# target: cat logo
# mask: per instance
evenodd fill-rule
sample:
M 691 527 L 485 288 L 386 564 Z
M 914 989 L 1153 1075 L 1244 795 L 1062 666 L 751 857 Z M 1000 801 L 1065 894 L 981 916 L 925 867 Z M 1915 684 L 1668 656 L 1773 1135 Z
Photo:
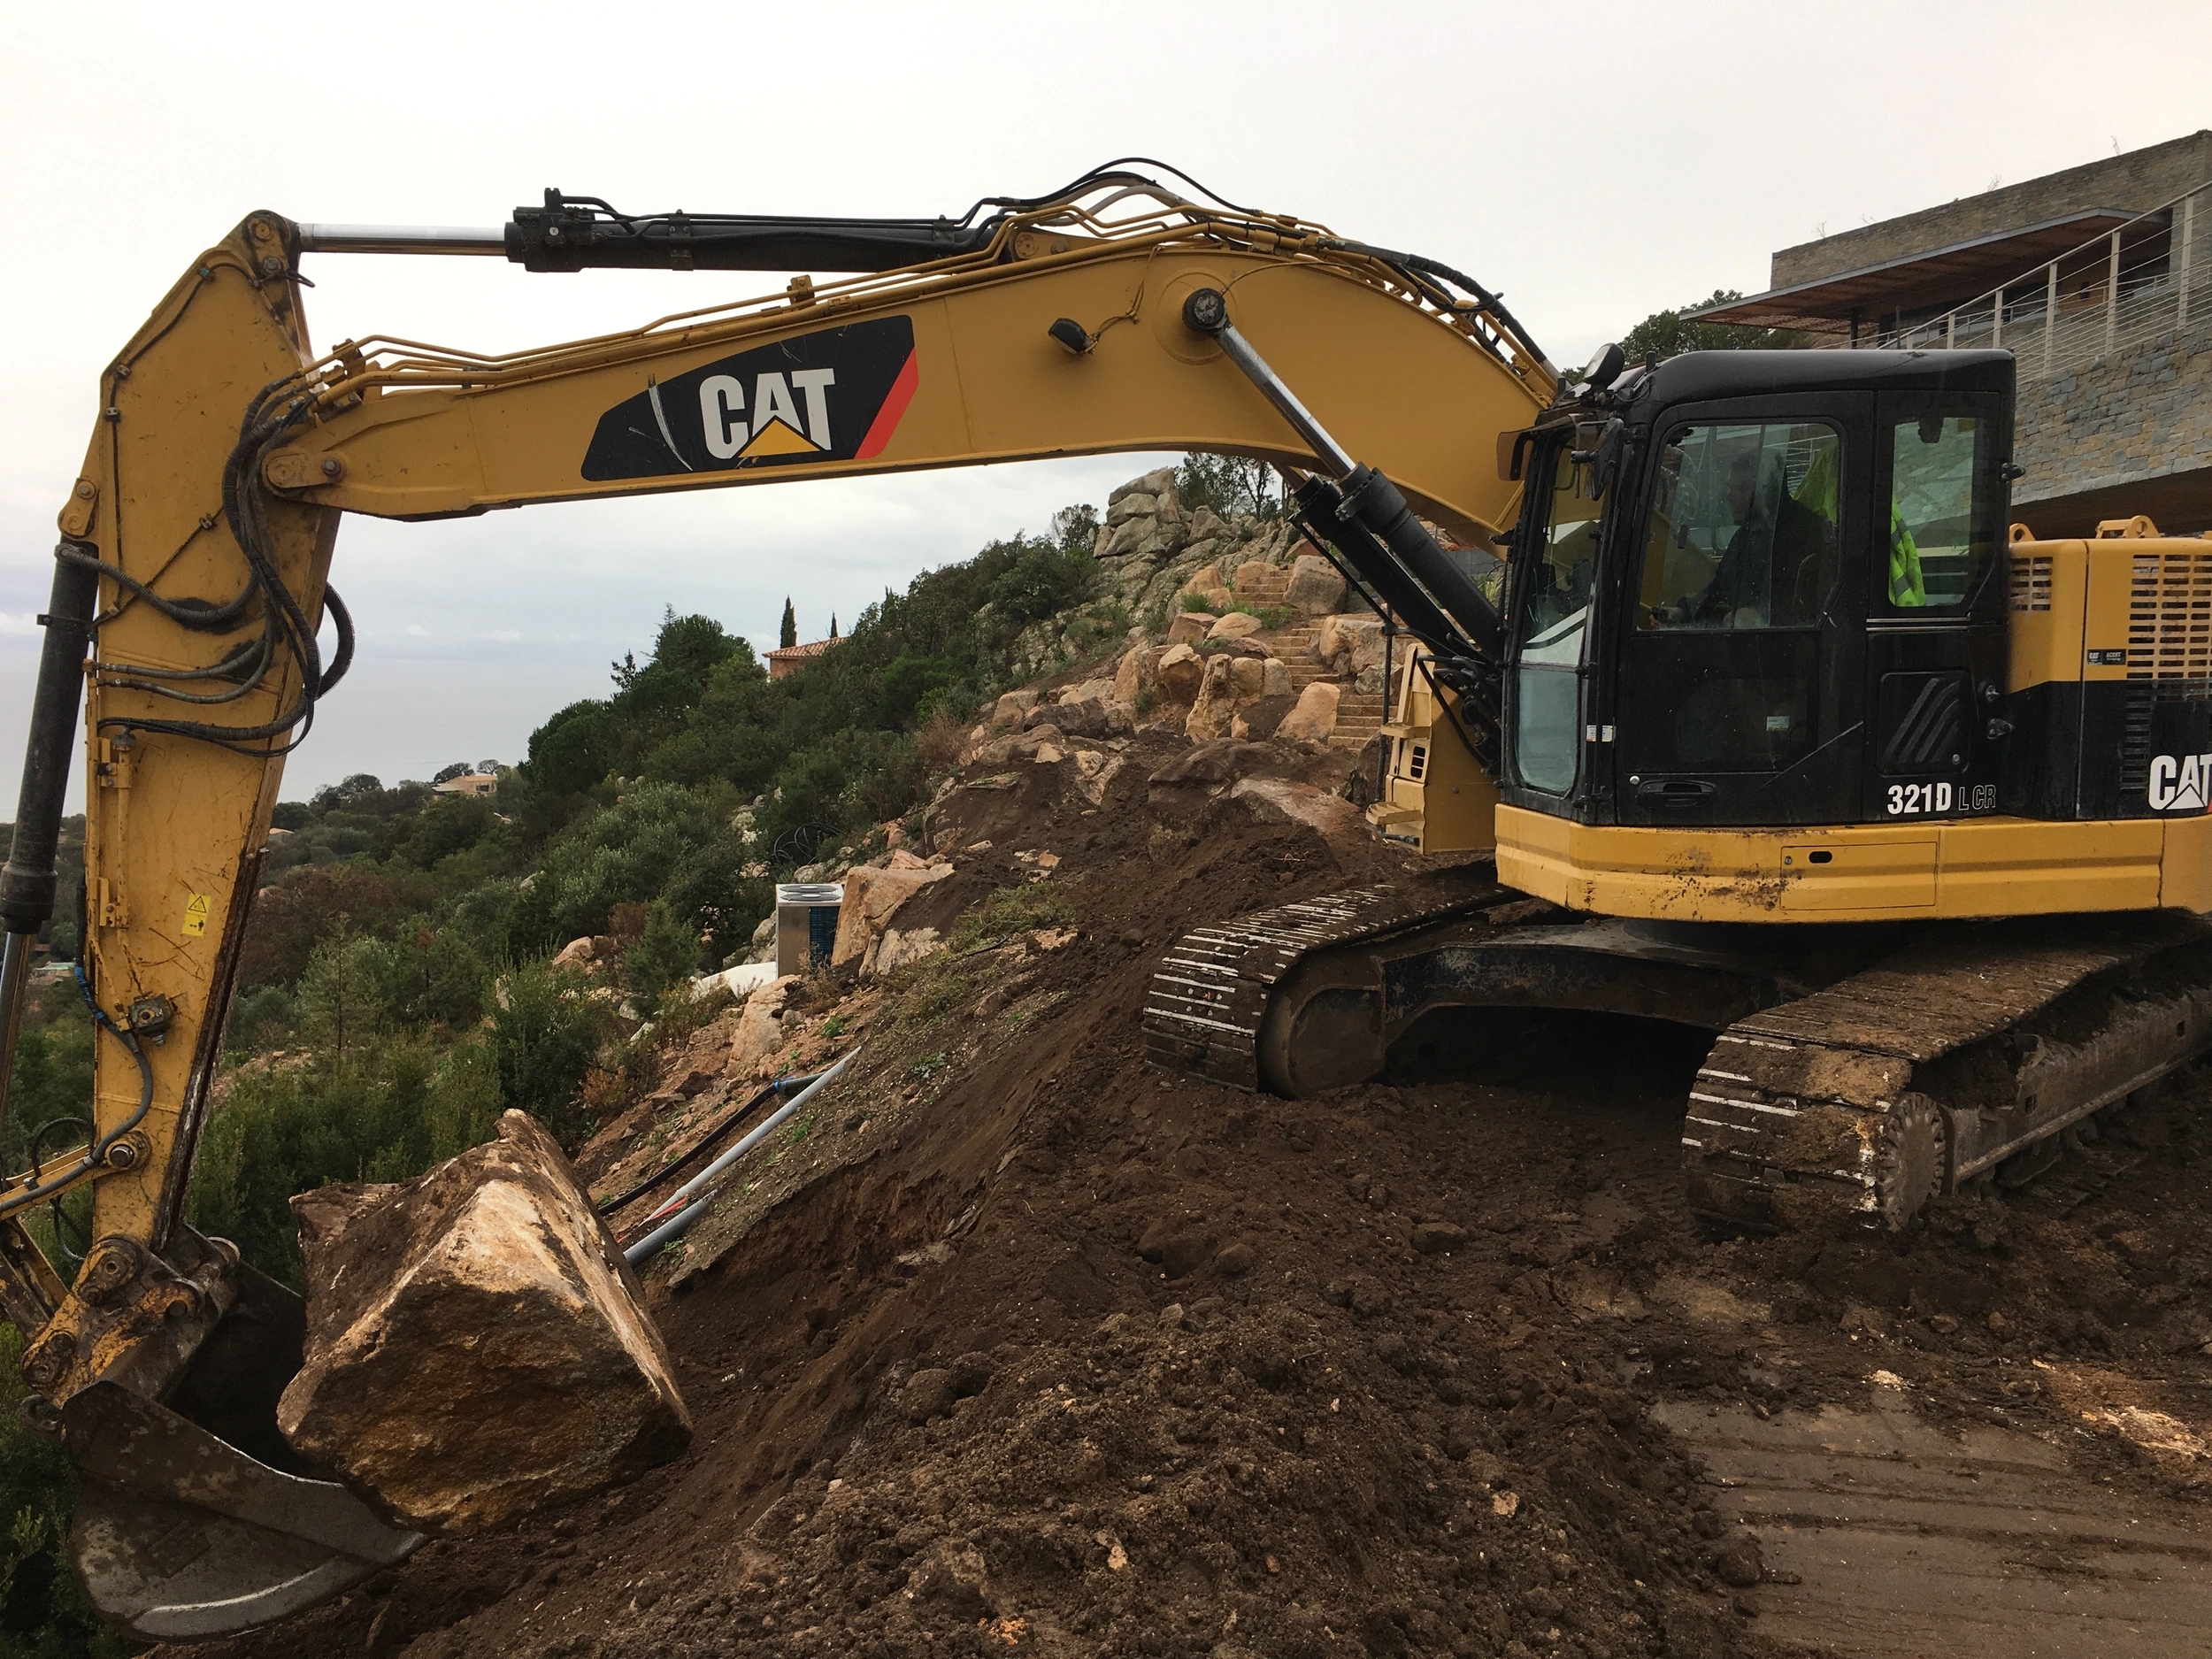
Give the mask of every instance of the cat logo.
M 2204 812 L 2208 808 L 2208 795 L 2212 794 L 2212 754 L 2177 757 L 2162 755 L 2154 757 L 2150 764 L 2147 802 L 2150 810 L 2156 812 Z
M 664 380 L 648 380 L 645 389 L 603 414 L 581 464 L 582 478 L 594 481 L 661 477 L 772 465 L 869 459 L 883 452 L 918 387 L 918 367 L 910 319 L 902 315 L 806 334 L 710 362 Z

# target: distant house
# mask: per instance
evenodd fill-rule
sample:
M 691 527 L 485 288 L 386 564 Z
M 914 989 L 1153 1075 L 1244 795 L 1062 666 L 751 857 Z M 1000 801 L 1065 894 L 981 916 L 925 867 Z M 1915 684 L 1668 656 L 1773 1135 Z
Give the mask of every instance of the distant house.
M 772 681 L 781 679 L 820 656 L 832 646 L 841 641 L 833 635 L 828 639 L 773 649 L 768 653 L 769 676 Z
M 434 788 L 440 793 L 461 795 L 481 798 L 494 795 L 498 782 L 495 775 L 483 773 L 465 773 L 435 784 Z

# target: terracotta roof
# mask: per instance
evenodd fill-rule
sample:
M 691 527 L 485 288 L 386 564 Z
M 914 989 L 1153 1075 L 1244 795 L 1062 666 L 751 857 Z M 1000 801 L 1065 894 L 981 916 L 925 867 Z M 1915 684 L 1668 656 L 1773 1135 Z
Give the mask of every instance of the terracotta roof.
M 807 659 L 818 656 L 832 645 L 841 641 L 835 637 L 774 649 L 767 653 L 771 661 L 796 661 Z

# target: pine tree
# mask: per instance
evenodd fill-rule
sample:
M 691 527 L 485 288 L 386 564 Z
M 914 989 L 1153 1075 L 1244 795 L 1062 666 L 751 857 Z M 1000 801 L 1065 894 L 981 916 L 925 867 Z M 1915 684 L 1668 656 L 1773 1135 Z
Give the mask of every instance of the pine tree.
M 798 644 L 795 615 L 790 598 L 787 597 L 780 629 L 780 649 L 789 649 Z

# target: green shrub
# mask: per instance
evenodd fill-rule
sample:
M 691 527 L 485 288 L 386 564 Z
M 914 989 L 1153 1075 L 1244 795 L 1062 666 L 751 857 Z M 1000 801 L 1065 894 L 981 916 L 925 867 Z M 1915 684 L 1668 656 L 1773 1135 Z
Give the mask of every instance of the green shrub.
M 1000 888 L 961 915 L 948 939 L 948 949 L 954 956 L 1010 938 L 1017 933 L 1061 924 L 1070 918 L 1070 910 L 1064 899 L 1047 884 L 1036 883 Z
M 512 967 L 502 976 L 490 1015 L 490 1036 L 501 1104 L 537 1117 L 565 1144 L 572 1144 L 582 1127 L 580 1087 L 600 1046 L 603 1020 L 581 977 L 556 972 L 539 960 Z
M 657 898 L 650 904 L 644 929 L 624 954 L 623 969 L 631 990 L 638 995 L 657 1002 L 672 987 L 687 980 L 697 966 L 700 945 L 694 933 L 679 924 L 668 903 Z
M 28 1431 L 21 1416 L 27 1388 L 19 1375 L 26 1338 L 11 1325 L 0 1324 L 0 1659 L 118 1659 L 138 1649 L 109 1631 L 87 1605 L 66 1563 L 65 1543 L 74 1499 L 73 1470 L 59 1440 Z

